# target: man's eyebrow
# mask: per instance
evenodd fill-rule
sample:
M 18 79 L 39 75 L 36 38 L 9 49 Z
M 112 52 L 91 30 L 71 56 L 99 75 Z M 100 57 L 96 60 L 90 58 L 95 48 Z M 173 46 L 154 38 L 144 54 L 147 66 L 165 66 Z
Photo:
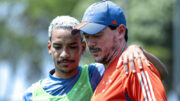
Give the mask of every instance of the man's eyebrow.
M 79 44 L 77 42 L 74 42 L 70 43 L 70 45 L 74 45 Z
M 53 47 L 55 45 L 61 45 L 58 43 L 53 43 Z

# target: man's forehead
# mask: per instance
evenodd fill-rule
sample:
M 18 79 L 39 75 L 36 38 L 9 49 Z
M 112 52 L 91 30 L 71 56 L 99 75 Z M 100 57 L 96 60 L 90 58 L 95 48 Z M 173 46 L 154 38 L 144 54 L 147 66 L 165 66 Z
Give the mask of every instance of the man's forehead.
M 51 41 L 53 42 L 51 43 L 56 44 L 58 45 L 59 44 L 63 45 L 61 44 L 68 45 L 81 44 L 79 43 L 81 42 L 76 39 L 71 40 L 73 39 L 66 39 L 60 38 L 56 40 Z
M 81 41 L 79 37 L 77 36 L 58 36 L 60 37 L 53 38 L 52 41 L 53 43 L 66 44 L 77 44 Z
M 80 37 L 80 38 L 82 37 L 78 34 L 72 35 L 71 32 L 73 30 L 68 29 L 64 29 L 60 28 L 61 29 L 53 29 L 52 36 L 53 37 L 63 37 L 76 38 Z

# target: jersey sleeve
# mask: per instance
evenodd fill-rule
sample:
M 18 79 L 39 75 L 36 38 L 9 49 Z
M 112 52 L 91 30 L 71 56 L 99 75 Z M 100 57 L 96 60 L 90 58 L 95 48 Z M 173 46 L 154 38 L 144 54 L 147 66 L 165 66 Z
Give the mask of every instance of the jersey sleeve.
M 143 68 L 142 70 L 137 69 L 139 68 L 137 63 L 135 60 L 135 64 L 136 70 L 138 70 L 136 74 L 135 72 L 133 75 L 132 71 L 128 76 L 126 88 L 127 90 L 127 95 L 134 101 L 167 101 L 166 93 L 159 74 L 155 67 L 150 63 L 150 66 L 147 66 L 145 62 L 143 60 Z
M 32 98 L 32 87 L 31 87 L 29 88 L 25 91 L 25 92 L 23 96 L 23 100 L 21 101 L 33 101 Z
M 91 86 L 93 90 L 93 92 L 94 92 L 102 77 L 104 73 L 105 69 L 103 64 L 97 63 L 91 63 L 93 64 L 89 64 L 88 68 L 89 72 L 89 75 Z

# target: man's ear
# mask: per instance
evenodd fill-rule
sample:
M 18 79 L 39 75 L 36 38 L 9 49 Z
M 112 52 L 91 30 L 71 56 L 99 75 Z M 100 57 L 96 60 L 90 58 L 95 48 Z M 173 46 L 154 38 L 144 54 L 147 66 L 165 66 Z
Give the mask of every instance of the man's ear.
M 118 39 L 119 37 L 119 39 L 123 39 L 125 35 L 126 31 L 126 27 L 122 24 L 117 27 L 117 28 L 119 35 Z
M 48 51 L 51 56 L 51 41 L 48 41 Z
M 84 41 L 82 41 L 82 52 L 81 52 L 83 55 L 86 50 L 86 42 Z

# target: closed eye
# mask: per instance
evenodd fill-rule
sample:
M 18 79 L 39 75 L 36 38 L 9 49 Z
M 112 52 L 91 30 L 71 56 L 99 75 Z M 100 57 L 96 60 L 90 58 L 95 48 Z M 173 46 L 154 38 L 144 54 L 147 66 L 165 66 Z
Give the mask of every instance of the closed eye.
M 74 45 L 70 45 L 71 50 L 72 49 L 74 49 L 78 48 L 78 45 L 77 44 L 72 44 Z
M 59 44 L 54 43 L 53 46 L 56 50 L 58 50 L 62 48 L 63 47 Z
M 54 46 L 55 49 L 58 50 L 62 48 L 58 46 Z

